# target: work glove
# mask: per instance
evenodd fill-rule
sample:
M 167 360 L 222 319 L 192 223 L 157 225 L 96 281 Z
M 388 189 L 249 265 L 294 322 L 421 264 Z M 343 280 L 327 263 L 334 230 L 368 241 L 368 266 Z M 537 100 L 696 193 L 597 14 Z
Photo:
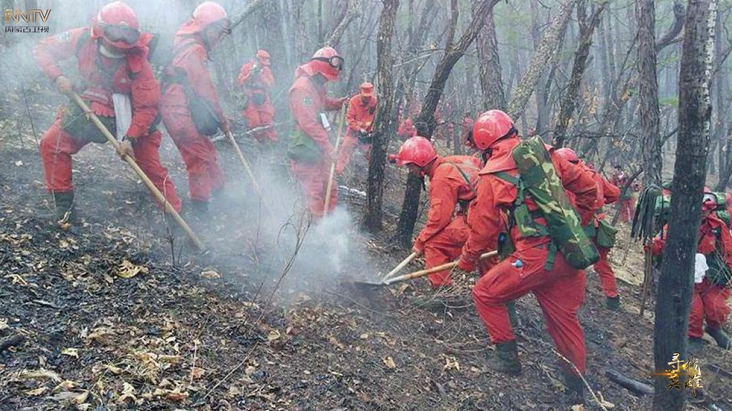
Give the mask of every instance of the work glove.
M 458 268 L 462 271 L 470 273 L 476 270 L 476 264 L 467 260 L 463 257 L 461 255 L 461 257 L 456 268 Z
M 135 159 L 135 154 L 132 142 L 129 137 L 125 136 L 122 141 L 119 145 L 118 153 L 123 160 L 125 156 L 128 156 L 134 160 Z
M 424 252 L 424 245 L 416 241 L 415 242 L 413 246 L 412 251 L 412 252 L 416 254 L 418 256 L 422 255 Z
M 67 95 L 71 95 L 73 91 L 73 84 L 65 75 L 60 75 L 54 80 L 54 84 L 57 90 L 62 94 Z

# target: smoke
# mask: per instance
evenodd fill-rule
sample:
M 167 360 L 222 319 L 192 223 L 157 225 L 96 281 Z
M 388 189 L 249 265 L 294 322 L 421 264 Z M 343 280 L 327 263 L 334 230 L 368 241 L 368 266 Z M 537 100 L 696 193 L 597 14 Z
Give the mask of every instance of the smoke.
M 259 269 L 253 276 L 265 275 L 268 283 L 273 284 L 294 255 L 294 261 L 280 288 L 294 294 L 301 292 L 313 293 L 332 286 L 343 276 L 371 265 L 366 254 L 359 246 L 358 231 L 353 217 L 345 204 L 341 204 L 330 216 L 316 223 L 310 220 L 297 183 L 289 174 L 283 146 L 270 153 L 263 153 L 253 144 L 245 148 L 245 155 L 252 163 L 265 198 L 259 198 L 229 145 L 223 144 L 217 148 L 227 180 L 226 194 L 212 207 L 213 222 L 195 224 L 184 211 L 184 216 L 207 244 L 219 254 L 254 261 Z M 54 91 L 52 83 L 37 66 L 32 56 L 33 47 L 41 40 L 73 28 L 88 27 L 99 9 L 110 2 L 101 0 L 85 1 L 79 0 L 49 1 L 39 0 L 39 9 L 51 9 L 49 21 L 38 24 L 50 27 L 48 33 L 1 33 L 0 80 L 6 94 L 27 95 L 39 138 L 53 121 L 55 112 L 51 106 L 66 104 L 68 100 Z M 173 36 L 183 22 L 189 18 L 196 4 L 179 1 L 124 0 L 136 11 L 142 30 L 161 35 L 158 48 L 153 54 L 152 63 L 162 64 L 171 48 Z M 213 55 L 220 70 L 210 69 L 211 75 L 222 74 L 221 84 L 225 88 L 234 83 L 239 67 L 253 57 L 258 47 L 277 40 L 262 38 L 244 24 L 222 43 Z M 271 96 L 277 105 L 278 124 L 288 124 L 287 93 L 295 66 L 299 64 L 303 53 L 309 56 L 318 46 L 316 38 L 308 36 L 296 49 L 294 39 L 288 38 L 284 55 L 274 47 L 273 62 L 277 76 L 277 85 Z M 188 185 L 180 155 L 167 134 L 160 149 L 162 163 L 170 172 L 180 196 L 185 199 Z M 118 176 L 130 176 L 130 172 L 125 164 L 117 159 L 111 147 L 86 148 L 73 157 L 80 164 L 108 163 Z M 83 187 L 78 206 L 103 198 L 101 183 Z M 71 58 L 60 63 L 63 72 L 73 80 L 79 79 L 76 58 Z M 12 111 L 4 112 L 0 103 L 0 114 L 4 117 L 24 115 L 22 101 L 8 99 Z M 233 18 L 246 5 L 241 2 L 232 0 L 220 2 Z M 231 117 L 238 118 L 239 108 L 222 92 L 222 103 Z M 286 141 L 288 125 L 277 127 L 281 141 Z M 283 21 L 283 30 L 290 36 L 297 30 Z M 130 179 L 120 178 L 114 183 L 125 185 L 133 184 Z M 27 129 L 29 121 L 23 116 L 20 121 Z M 144 219 L 126 223 L 144 225 Z M 122 195 L 113 201 L 123 203 Z M 136 185 L 136 191 L 144 190 L 141 185 Z
M 255 255 L 259 263 L 258 267 L 266 285 L 274 286 L 286 266 L 291 262 L 289 269 L 280 286 L 280 295 L 295 297 L 301 293 L 313 295 L 338 285 L 340 280 L 351 277 L 373 266 L 359 239 L 359 231 L 355 219 L 345 203 L 340 203 L 334 211 L 319 221 L 312 221 L 296 181 L 290 176 L 278 154 L 274 153 L 270 156 L 259 156 L 257 163 L 253 164 L 258 184 L 262 187 L 263 197 L 258 196 L 240 164 L 227 154 L 226 169 L 229 175 L 226 198 L 216 211 L 220 218 L 226 218 L 225 233 L 246 232 L 239 245 L 251 242 L 246 254 Z M 216 246 L 221 249 L 231 248 L 229 236 L 219 236 L 215 238 Z M 335 184 L 332 189 L 338 190 Z

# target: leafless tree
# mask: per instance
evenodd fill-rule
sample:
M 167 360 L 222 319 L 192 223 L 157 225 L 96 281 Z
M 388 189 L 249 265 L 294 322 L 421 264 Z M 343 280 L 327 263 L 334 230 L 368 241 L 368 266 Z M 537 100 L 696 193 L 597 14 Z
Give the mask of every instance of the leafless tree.
M 655 313 L 654 342 L 654 356 L 656 371 L 665 370 L 674 353 L 680 353 L 686 359 L 688 319 L 692 294 L 696 246 L 701 216 L 701 200 L 705 179 L 706 161 L 708 152 L 711 109 L 709 82 L 712 69 L 714 31 L 717 9 L 716 0 L 689 0 L 686 17 L 679 86 L 679 134 L 674 171 L 673 192 L 670 220 L 658 287 L 665 292 L 659 293 Z M 686 395 L 683 391 L 666 390 L 667 378 L 658 375 L 655 380 L 654 411 L 682 411 L 685 407 Z

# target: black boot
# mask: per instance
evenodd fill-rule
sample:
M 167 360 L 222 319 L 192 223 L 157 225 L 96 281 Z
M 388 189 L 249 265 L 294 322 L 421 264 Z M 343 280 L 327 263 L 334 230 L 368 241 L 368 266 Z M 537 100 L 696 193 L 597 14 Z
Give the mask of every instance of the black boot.
M 566 387 L 565 393 L 567 394 L 569 399 L 573 405 L 585 403 L 584 392 L 585 387 L 584 383 L 582 379 L 579 375 L 565 371 L 563 374 L 564 379 L 564 383 Z
M 521 365 L 518 356 L 518 349 L 515 339 L 510 341 L 496 344 L 496 349 L 492 356 L 489 357 L 487 363 L 488 367 L 496 371 L 510 375 L 519 375 L 521 372 Z
M 620 307 L 620 298 L 621 297 L 618 296 L 614 297 L 607 297 L 606 302 L 606 308 L 609 310 L 614 311 L 618 311 Z
M 718 346 L 726 350 L 730 350 L 730 339 L 728 335 L 721 329 L 712 328 L 708 326 L 705 327 L 705 332 L 708 334 L 717 342 Z
M 75 210 L 74 197 L 74 191 L 68 192 L 53 192 L 54 200 L 54 222 L 62 224 L 67 223 L 74 224 L 78 222 L 78 217 Z

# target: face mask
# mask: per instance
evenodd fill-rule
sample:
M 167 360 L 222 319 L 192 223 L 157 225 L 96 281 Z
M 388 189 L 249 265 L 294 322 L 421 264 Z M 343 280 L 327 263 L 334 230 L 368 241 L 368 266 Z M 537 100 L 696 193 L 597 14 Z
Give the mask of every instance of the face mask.
M 99 50 L 103 56 L 110 58 L 115 59 L 123 58 L 125 55 L 124 53 L 118 54 L 108 49 L 102 44 L 100 44 Z

